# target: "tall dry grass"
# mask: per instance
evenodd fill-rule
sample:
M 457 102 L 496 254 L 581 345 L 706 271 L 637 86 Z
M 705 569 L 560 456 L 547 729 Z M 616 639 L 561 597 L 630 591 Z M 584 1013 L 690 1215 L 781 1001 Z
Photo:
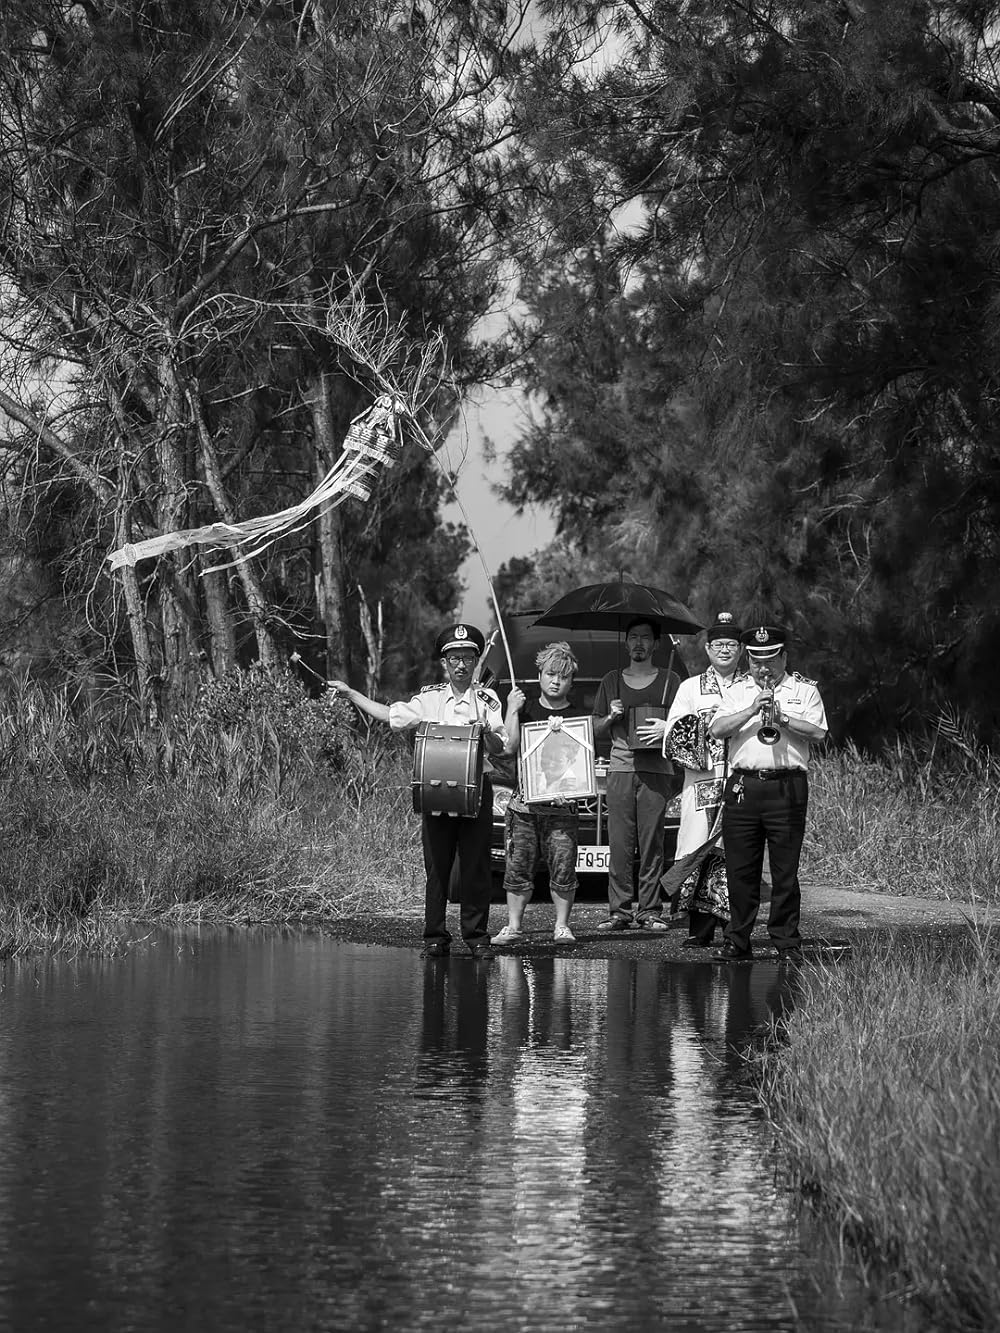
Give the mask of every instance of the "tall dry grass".
M 842 886 L 888 893 L 950 898 L 985 903 L 1000 903 L 1000 760 L 977 742 L 960 715 L 943 715 L 925 735 L 900 741 L 876 756 L 865 756 L 853 745 L 821 751 L 810 773 L 810 807 L 802 872 L 808 878 Z
M 423 895 L 419 827 L 410 810 L 408 748 L 380 725 L 365 726 L 348 707 L 311 700 L 292 681 L 249 670 L 220 681 L 191 712 L 151 729 L 119 699 L 78 706 L 65 691 L 45 692 L 23 681 L 0 700 L 0 956 L 33 949 L 108 948 L 128 924 L 165 919 L 289 922 L 331 920 L 368 913 L 418 915 Z M 968 738 L 959 719 L 944 720 L 926 747 L 911 743 L 871 760 L 850 747 L 821 754 L 814 772 L 804 874 L 843 885 L 994 901 L 1000 900 L 1000 764 Z
M 939 1327 L 996 1327 L 1000 1300 L 1000 1052 L 1000 939 L 972 934 L 947 948 L 938 941 L 882 942 L 861 950 L 847 965 L 809 970 L 803 977 L 803 993 L 781 1036 L 762 1057 L 761 1095 L 799 1185 L 814 1192 L 854 1241 L 904 1275 L 911 1289 L 934 1307 Z
M 37 950 L 109 949 L 138 923 L 211 919 L 246 923 L 331 920 L 366 913 L 416 914 L 422 906 L 419 829 L 410 812 L 409 754 L 386 730 L 350 729 L 344 717 L 332 729 L 326 712 L 311 713 L 300 698 L 278 716 L 252 710 L 207 724 L 203 710 L 156 728 L 144 728 L 126 711 L 73 706 L 66 692 L 47 693 L 26 685 L 10 693 L 0 713 L 0 957 Z

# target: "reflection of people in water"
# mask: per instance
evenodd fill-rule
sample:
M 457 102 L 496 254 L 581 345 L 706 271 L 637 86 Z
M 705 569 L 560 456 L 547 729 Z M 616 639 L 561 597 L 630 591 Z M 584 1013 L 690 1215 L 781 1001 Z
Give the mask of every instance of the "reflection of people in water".
M 573 737 L 561 731 L 551 731 L 542 742 L 539 748 L 539 768 L 538 795 L 578 792 L 585 788 L 587 778 L 585 749 Z
M 472 1091 L 485 1083 L 489 1071 L 488 1044 L 489 991 L 487 973 L 477 967 L 446 967 L 427 969 L 424 976 L 421 1039 L 420 1084 L 429 1086 L 458 1083 Z

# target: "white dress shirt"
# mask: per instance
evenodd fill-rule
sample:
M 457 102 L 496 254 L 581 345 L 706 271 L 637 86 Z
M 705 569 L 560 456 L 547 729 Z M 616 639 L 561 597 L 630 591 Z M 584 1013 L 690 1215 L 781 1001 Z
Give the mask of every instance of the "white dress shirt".
M 763 726 L 758 712 L 729 736 L 729 761 L 731 769 L 764 770 L 787 769 L 808 770 L 810 743 L 807 738 L 778 723 L 782 735 L 775 745 L 766 745 L 757 739 L 757 732 Z M 774 689 L 775 699 L 782 713 L 811 723 L 827 731 L 827 722 L 824 706 L 816 683 L 795 673 L 786 673 Z M 714 716 L 716 722 L 745 710 L 760 693 L 760 687 L 749 676 L 734 683 L 727 700 Z
M 450 683 L 443 682 L 425 687 L 408 701 L 398 701 L 389 705 L 389 725 L 394 730 L 400 731 L 414 728 L 426 720 L 451 725 L 471 725 L 478 721 L 486 731 L 490 731 L 506 745 L 507 735 L 503 722 L 500 701 L 494 691 L 483 686 L 470 689 L 457 696 Z

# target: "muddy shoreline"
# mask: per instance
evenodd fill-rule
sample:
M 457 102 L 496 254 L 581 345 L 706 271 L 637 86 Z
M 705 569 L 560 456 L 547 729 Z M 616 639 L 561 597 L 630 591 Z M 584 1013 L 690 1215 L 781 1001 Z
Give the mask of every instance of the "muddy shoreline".
M 816 885 L 803 885 L 802 931 L 805 957 L 833 955 L 865 938 L 899 931 L 951 935 L 968 929 L 970 925 L 986 928 L 1000 924 L 1000 909 L 961 901 L 881 894 Z M 597 926 L 607 915 L 606 905 L 595 901 L 578 901 L 570 921 L 577 943 L 557 946 L 552 941 L 553 911 L 547 896 L 532 901 L 524 917 L 525 942 L 505 951 L 521 955 L 558 953 L 565 957 L 618 958 L 711 962 L 711 951 L 681 948 L 687 933 L 686 917 L 670 918 L 668 931 L 631 930 L 607 936 Z M 417 897 L 411 915 L 363 916 L 322 923 L 322 930 L 339 938 L 358 943 L 420 949 L 423 905 Z M 777 957 L 767 941 L 765 902 L 753 938 L 755 954 L 762 962 Z M 455 955 L 465 952 L 458 931 L 457 908 L 451 908 L 448 915 Z M 489 923 L 494 934 L 506 921 L 506 907 L 500 903 L 493 904 Z

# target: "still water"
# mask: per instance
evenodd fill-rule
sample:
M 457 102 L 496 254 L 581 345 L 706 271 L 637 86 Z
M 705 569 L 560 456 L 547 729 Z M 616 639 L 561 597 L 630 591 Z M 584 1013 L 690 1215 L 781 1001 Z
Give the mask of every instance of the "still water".
M 120 960 L 6 965 L 0 997 L 0 1327 L 6 1330 L 284 1329 L 681 1330 L 910 1329 L 894 1306 L 837 1268 L 833 1247 L 809 1233 L 775 1174 L 769 1131 L 758 1113 L 738 1054 L 754 1029 L 795 999 L 774 963 L 735 968 L 570 957 L 422 960 L 415 951 L 338 943 L 318 935 L 212 932 L 157 936 Z

